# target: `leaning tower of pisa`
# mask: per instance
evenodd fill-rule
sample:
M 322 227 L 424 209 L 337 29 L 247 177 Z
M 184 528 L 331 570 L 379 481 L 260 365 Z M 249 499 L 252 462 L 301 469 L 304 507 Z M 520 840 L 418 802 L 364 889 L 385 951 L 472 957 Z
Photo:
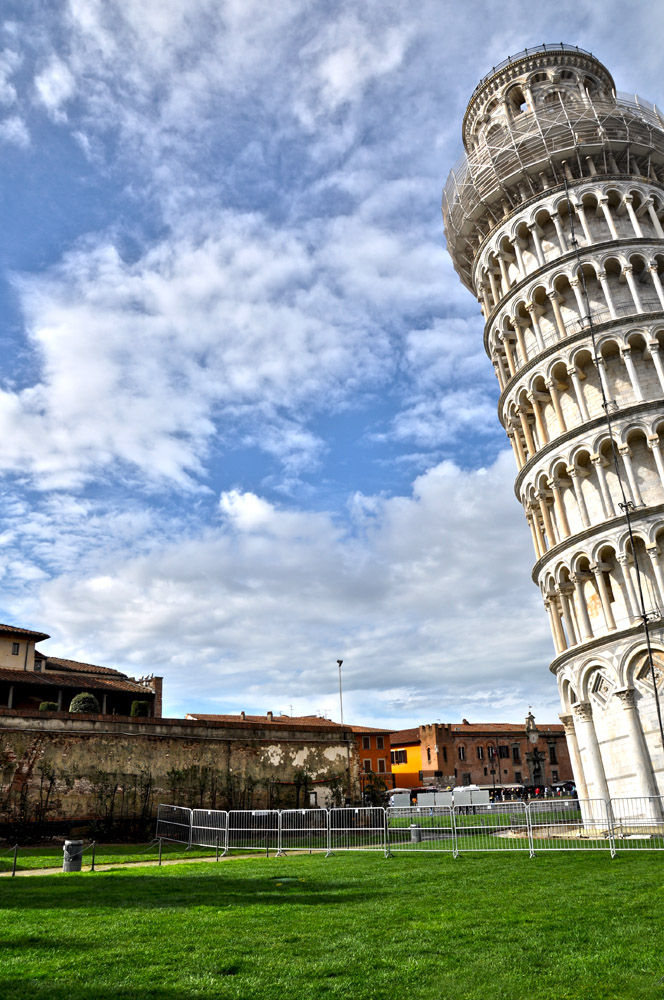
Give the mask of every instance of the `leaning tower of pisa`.
M 461 280 L 477 298 L 485 320 L 484 343 L 500 386 L 499 414 L 517 461 L 515 492 L 524 509 L 536 553 L 532 572 L 550 622 L 555 654 L 550 668 L 556 677 L 579 797 L 652 796 L 664 793 L 664 763 L 657 693 L 664 701 L 664 394 L 664 112 L 641 98 L 616 92 L 611 74 L 594 56 L 574 46 L 556 45 L 525 50 L 495 68 L 475 87 L 461 127 L 466 154 L 452 170 L 444 190 L 443 211 L 448 247 Z

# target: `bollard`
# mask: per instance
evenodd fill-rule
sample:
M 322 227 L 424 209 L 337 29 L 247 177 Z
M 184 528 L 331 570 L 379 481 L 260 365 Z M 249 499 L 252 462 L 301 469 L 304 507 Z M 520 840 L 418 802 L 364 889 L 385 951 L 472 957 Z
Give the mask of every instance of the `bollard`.
M 92 849 L 91 868 L 90 870 L 94 872 L 95 870 L 95 857 L 96 843 L 94 840 L 92 843 Z
M 422 839 L 422 832 L 420 827 L 416 824 L 410 824 L 410 835 L 411 843 L 420 843 Z
M 159 842 L 159 866 L 163 865 L 162 864 L 162 840 L 160 837 Z
M 83 845 L 83 840 L 65 840 L 63 847 L 63 872 L 81 872 Z
M 13 851 L 12 877 L 14 877 L 16 873 L 17 855 L 18 845 L 15 845 Z

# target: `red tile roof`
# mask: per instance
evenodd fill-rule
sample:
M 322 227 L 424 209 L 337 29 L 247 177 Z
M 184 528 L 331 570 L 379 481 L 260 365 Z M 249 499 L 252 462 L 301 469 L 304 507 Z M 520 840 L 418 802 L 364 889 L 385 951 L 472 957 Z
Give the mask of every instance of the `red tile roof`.
M 389 734 L 393 731 L 388 728 L 380 728 L 358 725 L 350 725 L 345 727 L 358 734 L 370 733 Z
M 457 725 L 450 725 L 450 732 L 455 734 L 472 733 L 476 734 L 487 733 L 517 733 L 525 735 L 525 724 L 497 723 L 465 723 Z M 538 732 L 564 732 L 564 727 L 560 724 L 543 724 L 537 726 Z
M 0 624 L 0 633 L 19 636 L 33 639 L 36 641 L 44 640 L 51 637 L 47 634 L 15 626 L 4 624 Z
M 412 744 L 420 742 L 420 736 L 419 727 L 393 732 L 390 737 L 390 744 L 391 748 L 396 749 L 405 744 Z
M 115 669 L 87 663 L 75 661 L 70 659 L 50 656 L 40 652 L 40 656 L 46 660 L 46 669 L 49 670 L 67 671 L 79 673 L 110 675 L 126 679 L 127 675 Z
M 350 729 L 351 727 L 342 726 L 338 723 L 316 716 L 293 717 L 289 716 L 274 716 L 271 720 L 267 715 L 259 716 L 245 714 L 244 718 L 238 714 L 207 714 L 194 712 L 186 714 L 185 718 L 190 719 L 211 722 L 224 722 L 247 723 L 255 725 L 264 725 L 279 724 L 293 728 L 321 728 Z
M 14 684 L 25 684 L 53 688 L 71 688 L 97 690 L 114 690 L 141 693 L 146 696 L 152 693 L 149 689 L 127 678 L 117 677 L 97 676 L 87 679 L 79 675 L 70 675 L 66 673 L 53 673 L 43 672 L 21 671 L 10 668 L 0 668 L 0 680 L 7 681 Z

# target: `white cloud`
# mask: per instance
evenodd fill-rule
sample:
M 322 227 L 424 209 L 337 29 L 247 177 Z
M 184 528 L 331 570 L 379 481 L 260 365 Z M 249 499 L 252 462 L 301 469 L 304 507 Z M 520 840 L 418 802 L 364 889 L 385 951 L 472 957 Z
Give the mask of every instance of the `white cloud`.
M 18 115 L 12 115 L 0 122 L 0 141 L 4 141 L 22 148 L 27 148 L 30 144 L 30 135 L 25 123 Z
M 165 671 L 169 710 L 195 710 L 210 704 L 221 708 L 282 709 L 291 700 L 310 711 L 326 706 L 336 715 L 334 664 L 343 657 L 349 712 L 362 719 L 418 720 L 471 714 L 494 718 L 504 711 L 518 718 L 529 702 L 554 715 L 557 694 L 546 664 L 553 652 L 538 592 L 528 578 L 532 555 L 520 510 L 512 494 L 513 459 L 504 453 L 490 469 L 468 474 L 447 461 L 415 480 L 411 497 L 355 496 L 347 519 L 317 511 L 282 509 L 259 496 L 235 490 L 222 494 L 220 526 L 180 532 L 134 556 L 99 549 L 88 572 L 65 571 L 32 589 L 31 622 L 39 607 L 39 626 L 57 633 L 57 648 L 74 656 L 121 665 L 136 671 Z
M 58 56 L 53 56 L 48 64 L 35 78 L 35 85 L 39 99 L 51 116 L 57 121 L 65 121 L 66 117 L 62 107 L 72 98 L 76 91 L 76 82 L 68 66 Z

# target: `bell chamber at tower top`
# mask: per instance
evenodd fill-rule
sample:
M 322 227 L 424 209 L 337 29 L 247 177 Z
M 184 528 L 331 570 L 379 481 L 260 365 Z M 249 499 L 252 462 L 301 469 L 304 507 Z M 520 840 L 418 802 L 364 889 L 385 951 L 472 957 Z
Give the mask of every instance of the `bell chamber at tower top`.
M 462 134 L 465 153 L 451 171 L 444 189 L 442 207 L 448 248 L 463 283 L 475 293 L 485 309 L 475 265 L 495 231 L 532 202 L 563 188 L 594 178 L 643 178 L 658 185 L 664 181 L 664 118 L 656 106 L 638 97 L 617 93 L 610 73 L 592 54 L 572 45 L 541 46 L 523 51 L 501 63 L 480 82 L 471 97 L 463 121 Z M 517 237 L 516 262 L 520 266 L 518 242 Z M 583 222 L 577 219 L 579 230 L 583 233 Z

